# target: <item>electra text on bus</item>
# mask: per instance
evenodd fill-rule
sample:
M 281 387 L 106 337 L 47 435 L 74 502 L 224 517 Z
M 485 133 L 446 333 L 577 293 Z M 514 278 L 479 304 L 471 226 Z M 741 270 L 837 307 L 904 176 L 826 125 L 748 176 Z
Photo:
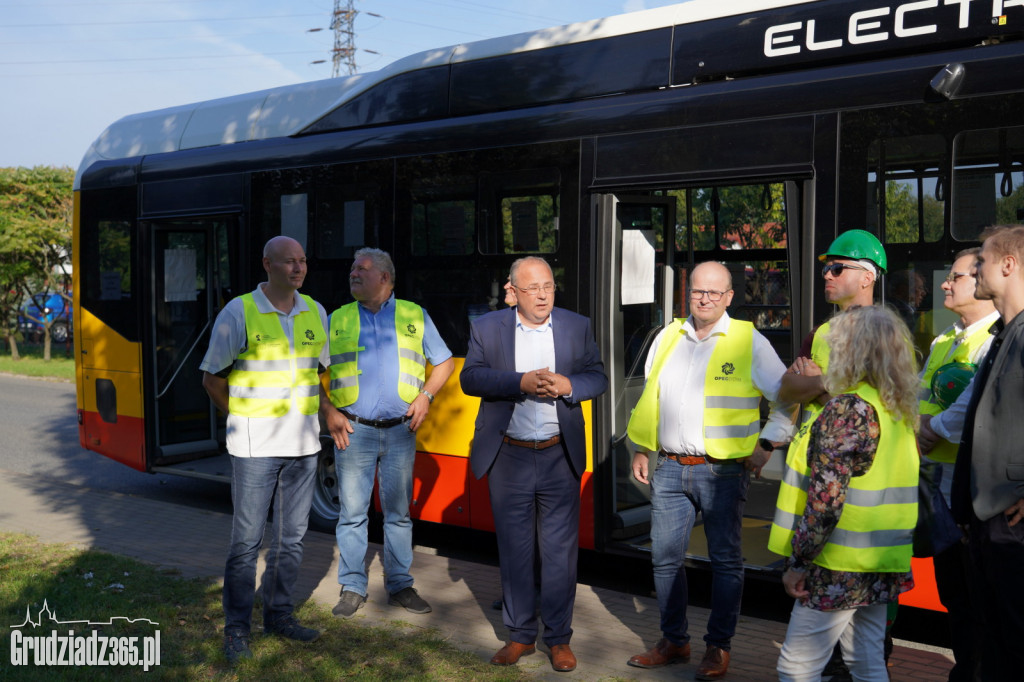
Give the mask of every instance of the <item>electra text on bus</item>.
M 907 39 L 943 33 L 952 38 L 955 31 L 964 33 L 964 37 L 977 37 L 980 31 L 969 32 L 973 25 L 978 26 L 986 37 L 990 36 L 992 26 L 1003 26 L 1007 24 L 1006 7 L 1024 7 L 1024 0 L 926 0 L 916 1 L 887 5 L 851 12 L 848 17 L 833 15 L 774 25 L 764 31 L 764 55 L 769 58 L 798 54 L 804 48 L 811 52 L 840 49 L 847 45 L 854 46 L 895 39 Z

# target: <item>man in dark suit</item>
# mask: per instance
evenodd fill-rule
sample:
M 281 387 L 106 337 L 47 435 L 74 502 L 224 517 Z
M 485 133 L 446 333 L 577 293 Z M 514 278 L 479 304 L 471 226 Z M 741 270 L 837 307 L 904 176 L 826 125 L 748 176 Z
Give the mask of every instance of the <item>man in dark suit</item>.
M 511 665 L 534 650 L 538 629 L 536 612 L 535 551 L 539 551 L 540 583 L 540 613 L 545 625 L 544 640 L 550 649 L 553 669 L 566 673 L 576 668 L 576 659 L 569 646 L 573 606 L 576 590 L 580 478 L 586 467 L 586 443 L 581 403 L 605 392 L 608 383 L 588 318 L 554 306 L 555 287 L 551 268 L 543 258 L 527 257 L 513 263 L 510 275 L 517 306 L 485 315 L 473 323 L 468 351 L 460 379 L 465 394 L 482 397 L 471 453 L 471 467 L 477 479 L 487 476 L 498 544 L 503 597 L 503 618 L 512 640 L 491 658 L 492 665 Z

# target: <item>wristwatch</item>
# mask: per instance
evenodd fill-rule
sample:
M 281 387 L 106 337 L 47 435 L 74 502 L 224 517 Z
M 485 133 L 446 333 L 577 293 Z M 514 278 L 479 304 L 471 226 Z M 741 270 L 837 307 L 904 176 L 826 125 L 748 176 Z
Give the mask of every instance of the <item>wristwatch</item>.
M 431 393 L 424 389 L 422 389 L 418 392 L 428 397 L 428 402 L 431 403 L 434 401 L 435 396 Z
M 775 446 L 770 440 L 763 438 L 758 439 L 758 444 L 761 448 L 771 452 L 775 449 Z

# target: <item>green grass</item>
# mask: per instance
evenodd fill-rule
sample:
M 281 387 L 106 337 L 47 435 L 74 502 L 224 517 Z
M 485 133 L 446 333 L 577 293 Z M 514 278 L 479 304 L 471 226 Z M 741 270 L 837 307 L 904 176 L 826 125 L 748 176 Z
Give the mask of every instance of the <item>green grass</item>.
M 0 373 L 53 379 L 63 381 L 74 381 L 74 362 L 73 353 L 68 351 L 65 344 L 54 344 L 51 348 L 51 357 L 50 361 L 44 361 L 42 345 L 19 343 L 18 347 L 20 359 L 16 361 L 12 359 L 9 345 L 4 341 L 0 350 Z
M 303 623 L 324 632 L 318 642 L 306 644 L 256 634 L 251 645 L 255 657 L 231 669 L 221 653 L 223 620 L 219 586 L 203 580 L 186 580 L 168 572 L 128 558 L 61 545 L 46 545 L 27 535 L 0 532 L 0 680 L 40 682 L 56 679 L 78 681 L 144 679 L 161 680 L 430 680 L 524 680 L 527 676 L 516 668 L 496 668 L 475 655 L 455 649 L 435 633 L 398 622 L 389 627 L 366 627 L 333 618 L 326 608 L 306 602 L 296 614 Z M 27 607 L 34 619 L 45 601 L 60 620 L 105 621 L 112 617 L 145 618 L 160 624 L 156 626 L 146 623 L 120 624 L 96 628 L 102 635 L 152 637 L 159 628 L 161 664 L 144 674 L 141 667 L 52 667 L 11 664 L 11 626 L 24 622 Z M 53 626 L 22 628 L 24 635 L 46 636 Z M 92 632 L 90 628 L 77 625 L 76 634 Z M 57 633 L 64 635 L 69 626 L 60 626 Z

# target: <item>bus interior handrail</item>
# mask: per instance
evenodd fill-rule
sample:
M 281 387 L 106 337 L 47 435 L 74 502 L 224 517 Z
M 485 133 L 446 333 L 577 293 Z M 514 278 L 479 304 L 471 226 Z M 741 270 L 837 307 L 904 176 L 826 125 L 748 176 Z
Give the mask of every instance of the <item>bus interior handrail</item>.
M 180 372 L 200 341 L 203 337 L 206 331 L 212 325 L 212 320 L 208 319 L 198 334 L 186 353 L 182 356 L 181 360 L 163 389 L 158 391 L 154 399 L 159 400 L 164 396 L 173 384 L 177 376 Z

